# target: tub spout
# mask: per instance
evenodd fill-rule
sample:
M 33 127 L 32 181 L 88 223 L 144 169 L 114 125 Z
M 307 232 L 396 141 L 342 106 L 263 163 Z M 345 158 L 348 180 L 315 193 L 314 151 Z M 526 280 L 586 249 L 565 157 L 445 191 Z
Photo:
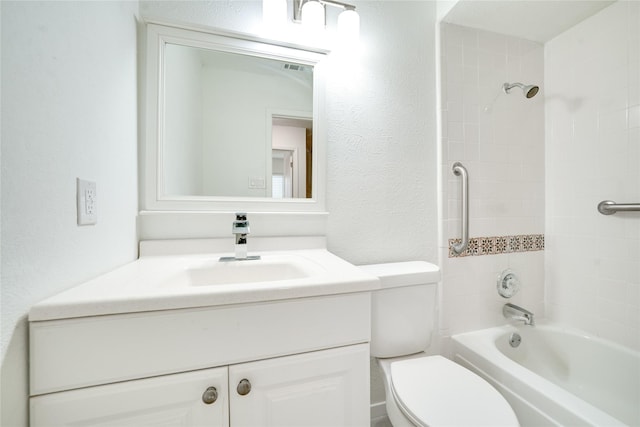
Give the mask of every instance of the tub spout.
M 503 315 L 506 319 L 523 321 L 525 325 L 535 326 L 534 314 L 527 310 L 512 303 L 508 303 L 503 306 Z

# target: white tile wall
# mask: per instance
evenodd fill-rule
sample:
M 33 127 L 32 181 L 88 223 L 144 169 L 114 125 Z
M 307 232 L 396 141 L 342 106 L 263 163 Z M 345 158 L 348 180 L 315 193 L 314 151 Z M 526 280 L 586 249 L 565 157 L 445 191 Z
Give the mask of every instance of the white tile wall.
M 460 179 L 452 174 L 451 165 L 458 160 L 469 170 L 470 204 L 470 237 L 544 233 L 544 51 L 542 45 L 514 37 L 443 23 L 441 29 L 442 144 L 443 240 L 460 237 Z M 496 293 L 497 275 L 506 268 L 513 268 L 522 280 L 523 290 L 511 300 L 543 317 L 544 252 L 531 252 L 459 258 L 448 258 L 448 248 L 441 247 L 443 277 L 441 295 L 440 332 L 442 336 L 504 323 L 500 308 L 506 301 Z M 506 81 L 540 85 L 540 91 L 534 99 L 526 99 L 517 88 L 509 95 L 502 93 L 502 86 Z
M 546 300 L 548 315 L 555 320 L 568 323 L 636 349 L 640 349 L 640 212 L 602 216 L 595 208 L 601 200 L 609 199 L 621 203 L 640 203 L 640 1 L 619 1 L 547 43 L 545 56 L 546 110 Z

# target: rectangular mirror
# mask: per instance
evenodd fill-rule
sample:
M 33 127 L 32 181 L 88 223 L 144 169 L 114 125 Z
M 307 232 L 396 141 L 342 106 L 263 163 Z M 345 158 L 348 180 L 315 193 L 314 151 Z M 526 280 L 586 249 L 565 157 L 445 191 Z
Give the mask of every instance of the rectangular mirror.
M 321 124 L 323 97 L 320 62 L 327 53 L 269 41 L 246 35 L 218 32 L 210 29 L 180 27 L 149 22 L 146 27 L 147 49 L 146 120 L 144 149 L 143 210 L 221 210 L 324 211 L 324 132 Z

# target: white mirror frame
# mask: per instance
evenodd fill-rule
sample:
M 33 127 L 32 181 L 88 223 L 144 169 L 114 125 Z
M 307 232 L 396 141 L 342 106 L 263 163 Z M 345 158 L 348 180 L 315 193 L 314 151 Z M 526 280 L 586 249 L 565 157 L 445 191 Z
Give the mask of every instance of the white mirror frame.
M 170 212 L 174 215 L 178 212 L 229 212 L 233 211 L 283 213 L 319 213 L 325 211 L 326 151 L 327 138 L 322 61 L 329 51 L 264 39 L 255 36 L 190 25 L 176 24 L 146 20 L 145 42 L 146 58 L 144 93 L 142 97 L 145 109 L 141 116 L 144 120 L 140 159 L 140 203 L 141 215 L 153 213 Z M 313 144 L 314 148 L 313 167 L 312 198 L 280 199 L 253 197 L 181 196 L 164 196 L 163 191 L 162 148 L 163 98 L 162 84 L 163 80 L 164 49 L 167 43 L 176 44 L 305 64 L 314 67 L 313 94 Z

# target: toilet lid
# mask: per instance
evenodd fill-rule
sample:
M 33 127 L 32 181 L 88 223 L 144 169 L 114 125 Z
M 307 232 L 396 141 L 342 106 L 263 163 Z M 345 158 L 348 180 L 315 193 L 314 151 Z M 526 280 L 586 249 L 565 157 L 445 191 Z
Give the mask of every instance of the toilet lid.
M 441 356 L 430 356 L 391 362 L 392 389 L 399 407 L 413 423 L 423 426 L 519 426 L 518 421 L 512 409 L 502 395 L 485 380 L 463 367 Z

